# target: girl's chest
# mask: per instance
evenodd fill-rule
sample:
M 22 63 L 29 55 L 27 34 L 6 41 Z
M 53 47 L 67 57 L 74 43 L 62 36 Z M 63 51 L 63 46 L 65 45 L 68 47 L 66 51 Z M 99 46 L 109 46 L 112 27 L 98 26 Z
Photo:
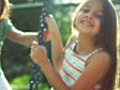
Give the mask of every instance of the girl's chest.
M 71 70 L 75 70 L 79 72 L 80 73 L 82 73 L 84 71 L 87 57 L 83 56 L 80 56 L 74 53 L 72 50 L 68 49 L 67 49 L 64 56 L 63 63 L 63 68 L 66 67 L 67 68 L 71 68 Z

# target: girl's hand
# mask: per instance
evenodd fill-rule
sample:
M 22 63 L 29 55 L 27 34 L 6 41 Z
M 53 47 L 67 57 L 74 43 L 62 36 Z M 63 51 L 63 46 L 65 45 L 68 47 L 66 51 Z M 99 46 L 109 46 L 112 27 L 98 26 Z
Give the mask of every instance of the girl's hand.
M 50 16 L 45 18 L 45 22 L 46 22 L 48 26 L 48 30 L 44 30 L 44 35 L 43 39 L 46 43 L 47 42 L 51 39 L 51 34 L 54 34 L 54 32 L 57 28 L 57 25 L 52 15 L 50 15 Z M 41 17 L 42 19 L 42 16 Z
M 44 36 L 43 35 L 43 40 L 46 42 L 50 41 L 51 37 L 51 35 L 50 30 L 45 30 L 47 29 L 43 30 Z M 41 20 L 43 17 L 44 16 L 40 16 Z
M 45 18 L 45 22 L 47 23 L 48 27 L 49 31 L 50 29 L 51 35 L 53 33 L 54 35 L 54 31 L 57 29 L 58 29 L 56 22 L 52 15 L 48 15 L 50 16 Z
M 39 66 L 40 64 L 40 68 L 41 67 L 50 61 L 47 60 L 49 60 L 47 56 L 47 52 L 44 46 L 42 46 L 38 45 L 38 43 L 34 41 L 33 42 L 31 47 L 31 51 L 30 55 L 34 63 L 38 64 Z
M 44 30 L 44 33 L 43 40 L 46 42 L 50 41 L 51 37 L 51 34 L 49 30 Z

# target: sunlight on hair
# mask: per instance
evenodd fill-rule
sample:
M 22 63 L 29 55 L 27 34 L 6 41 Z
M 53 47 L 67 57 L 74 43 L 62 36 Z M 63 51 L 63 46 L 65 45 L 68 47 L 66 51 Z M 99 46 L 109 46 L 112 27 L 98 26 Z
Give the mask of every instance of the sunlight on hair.
M 120 27 L 119 22 L 120 24 L 119 20 L 120 22 L 120 16 L 118 12 L 118 19 L 117 23 L 118 27 L 116 28 L 118 28 L 117 33 L 117 54 L 118 52 L 117 56 L 117 60 L 118 58 L 117 63 L 118 63 L 117 66 L 117 70 L 116 81 L 115 90 L 120 90 Z
M 64 4 L 65 3 L 79 3 L 83 0 L 62 0 Z

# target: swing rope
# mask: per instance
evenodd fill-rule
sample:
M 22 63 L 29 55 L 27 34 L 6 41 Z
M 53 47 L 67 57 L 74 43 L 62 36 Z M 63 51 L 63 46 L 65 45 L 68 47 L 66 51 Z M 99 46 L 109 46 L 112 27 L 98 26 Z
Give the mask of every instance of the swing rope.
M 40 22 L 40 29 L 38 33 L 37 40 L 38 38 L 38 44 L 40 45 L 44 45 L 42 46 L 46 45 L 44 43 L 43 36 L 43 32 L 44 30 L 48 30 L 47 24 L 45 22 L 45 17 L 49 16 L 50 12 L 50 0 L 43 0 L 44 4 L 43 9 L 41 11 L 42 20 L 41 18 L 39 24 Z M 38 87 L 38 86 L 40 82 L 41 69 L 40 68 L 37 64 L 34 64 L 31 69 L 31 77 L 29 82 L 30 88 L 29 86 L 29 90 L 39 90 Z

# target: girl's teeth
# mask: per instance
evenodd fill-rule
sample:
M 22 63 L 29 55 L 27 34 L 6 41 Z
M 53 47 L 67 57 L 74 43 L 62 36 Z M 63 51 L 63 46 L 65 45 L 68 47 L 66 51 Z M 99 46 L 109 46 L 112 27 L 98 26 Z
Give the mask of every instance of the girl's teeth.
M 91 25 L 87 22 L 84 22 L 84 24 L 89 25 Z

